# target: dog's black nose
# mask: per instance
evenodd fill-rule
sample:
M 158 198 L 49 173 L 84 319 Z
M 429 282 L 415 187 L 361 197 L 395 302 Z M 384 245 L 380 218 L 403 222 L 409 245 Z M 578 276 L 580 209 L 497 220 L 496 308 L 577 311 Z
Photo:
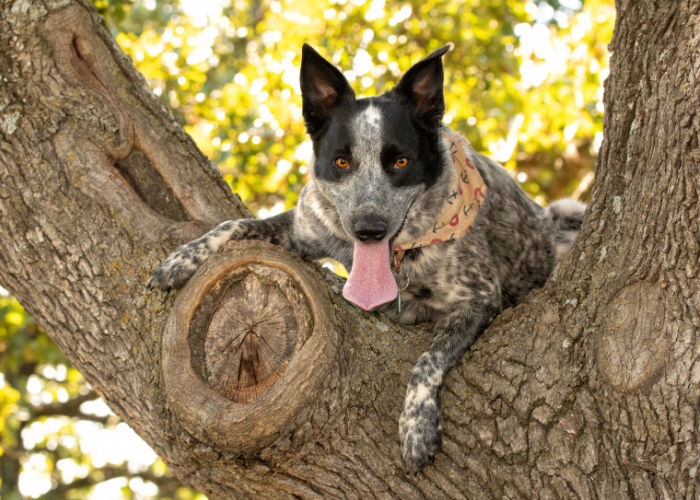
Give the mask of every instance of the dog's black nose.
M 362 241 L 380 241 L 386 236 L 387 232 L 386 223 L 382 220 L 375 216 L 370 215 L 368 216 L 360 216 L 355 222 L 353 228 L 356 238 Z

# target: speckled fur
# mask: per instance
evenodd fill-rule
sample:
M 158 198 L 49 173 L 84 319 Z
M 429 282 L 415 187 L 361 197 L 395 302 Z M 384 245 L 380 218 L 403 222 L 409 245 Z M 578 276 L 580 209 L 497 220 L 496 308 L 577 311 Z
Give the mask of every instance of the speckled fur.
M 435 337 L 428 351 L 421 355 L 411 372 L 398 428 L 406 470 L 415 473 L 431 461 L 442 443 L 438 393 L 446 375 L 499 312 L 520 302 L 531 289 L 542 286 L 559 260 L 568 250 L 579 231 L 585 206 L 571 200 L 562 200 L 544 209 L 532 201 L 502 167 L 471 149 L 468 154 L 488 187 L 488 194 L 468 234 L 460 239 L 407 251 L 397 274 L 402 307 L 397 317 L 392 304 L 384 307 L 386 314 L 400 323 L 433 322 Z M 431 225 L 455 176 L 440 129 L 441 109 L 437 121 L 419 116 L 419 133 L 434 137 L 433 147 L 440 163 L 429 181 L 404 181 L 402 186 L 381 168 L 380 152 L 397 120 L 392 118 L 392 106 L 426 107 L 424 101 L 404 103 L 391 92 L 375 98 L 355 100 L 345 96 L 340 123 L 350 124 L 348 155 L 353 156 L 353 174 L 324 173 L 320 156 L 338 131 L 324 122 L 340 111 L 340 98 L 327 110 L 321 105 L 307 102 L 309 84 L 305 86 L 305 117 L 316 151 L 312 172 L 295 209 L 265 220 L 251 219 L 225 222 L 200 238 L 177 249 L 153 273 L 148 285 L 164 289 L 182 286 L 201 262 L 231 239 L 261 239 L 276 243 L 308 259 L 333 257 L 351 269 L 353 246 L 352 221 L 360 214 L 374 214 L 386 220 L 393 243 L 402 243 L 425 232 Z M 314 75 L 327 70 L 326 80 L 338 79 L 318 91 L 319 99 L 347 91 L 333 71 L 314 59 L 321 67 Z M 442 65 L 439 61 L 439 92 L 442 100 Z M 302 61 L 302 85 L 305 71 Z M 314 104 L 324 109 L 309 108 Z

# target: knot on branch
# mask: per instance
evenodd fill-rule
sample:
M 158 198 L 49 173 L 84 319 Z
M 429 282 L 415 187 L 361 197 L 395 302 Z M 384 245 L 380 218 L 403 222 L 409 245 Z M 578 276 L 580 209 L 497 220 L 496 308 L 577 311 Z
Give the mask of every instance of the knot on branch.
M 188 430 L 204 442 L 242 452 L 260 448 L 285 431 L 290 431 L 307 420 L 322 385 L 328 381 L 336 354 L 337 332 L 329 319 L 330 302 L 326 289 L 306 263 L 276 247 L 259 242 L 236 242 L 208 260 L 177 296 L 163 336 L 163 373 L 170 409 Z
M 313 326 L 313 320 L 307 298 L 292 277 L 282 269 L 251 263 L 234 268 L 209 287 L 195 311 L 189 327 L 189 340 L 195 372 L 216 392 L 235 402 L 248 403 L 266 391 L 276 382 L 309 337 Z
M 637 390 L 643 385 L 652 384 L 666 363 L 670 347 L 667 331 L 678 329 L 667 310 L 668 299 L 660 287 L 646 281 L 639 281 L 626 286 L 607 304 L 601 306 L 602 334 L 598 336 L 597 355 L 597 368 L 615 388 L 621 391 L 630 392 Z

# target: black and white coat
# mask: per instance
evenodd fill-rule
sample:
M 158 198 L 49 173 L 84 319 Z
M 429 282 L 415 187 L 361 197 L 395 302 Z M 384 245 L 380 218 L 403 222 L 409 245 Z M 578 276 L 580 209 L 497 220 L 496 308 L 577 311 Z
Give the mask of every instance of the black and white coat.
M 367 237 L 357 221 L 368 219 L 382 222 L 372 239 L 387 240 L 392 245 L 414 239 L 428 230 L 453 184 L 455 174 L 440 123 L 444 113 L 442 56 L 449 47 L 436 51 L 412 67 L 394 89 L 377 97 L 357 99 L 341 72 L 305 44 L 302 57 L 301 80 L 304 118 L 315 149 L 310 175 L 295 209 L 265 220 L 249 219 L 224 222 L 207 234 L 177 249 L 153 273 L 148 285 L 164 289 L 182 286 L 201 263 L 230 239 L 262 239 L 279 245 L 308 259 L 332 257 L 352 269 L 354 241 Z M 398 281 L 409 285 L 400 291 L 402 308 L 397 317 L 393 305 L 385 308 L 388 315 L 400 323 L 433 322 L 435 336 L 429 349 L 420 356 L 411 372 L 399 424 L 403 460 L 407 470 L 415 473 L 430 462 L 441 445 L 439 391 L 449 369 L 455 364 L 500 311 L 520 302 L 531 289 L 542 286 L 578 234 L 585 207 L 575 201 L 562 200 L 544 209 L 529 198 L 502 167 L 471 149 L 468 155 L 486 184 L 489 193 L 467 235 L 460 239 L 406 251 L 400 265 Z M 409 160 L 406 168 L 397 168 L 397 157 Z

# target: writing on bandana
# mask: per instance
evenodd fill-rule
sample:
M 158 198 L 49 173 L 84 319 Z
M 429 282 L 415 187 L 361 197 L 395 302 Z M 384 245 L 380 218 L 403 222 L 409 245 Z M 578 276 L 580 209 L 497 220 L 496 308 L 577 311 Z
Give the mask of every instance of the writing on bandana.
M 393 263 L 397 271 L 405 251 L 460 238 L 467 234 L 478 212 L 486 197 L 487 187 L 467 154 L 469 147 L 469 140 L 447 129 L 443 129 L 443 134 L 449 146 L 449 151 L 456 174 L 455 183 L 443 203 L 442 207 L 433 224 L 426 232 L 415 239 L 394 247 Z

